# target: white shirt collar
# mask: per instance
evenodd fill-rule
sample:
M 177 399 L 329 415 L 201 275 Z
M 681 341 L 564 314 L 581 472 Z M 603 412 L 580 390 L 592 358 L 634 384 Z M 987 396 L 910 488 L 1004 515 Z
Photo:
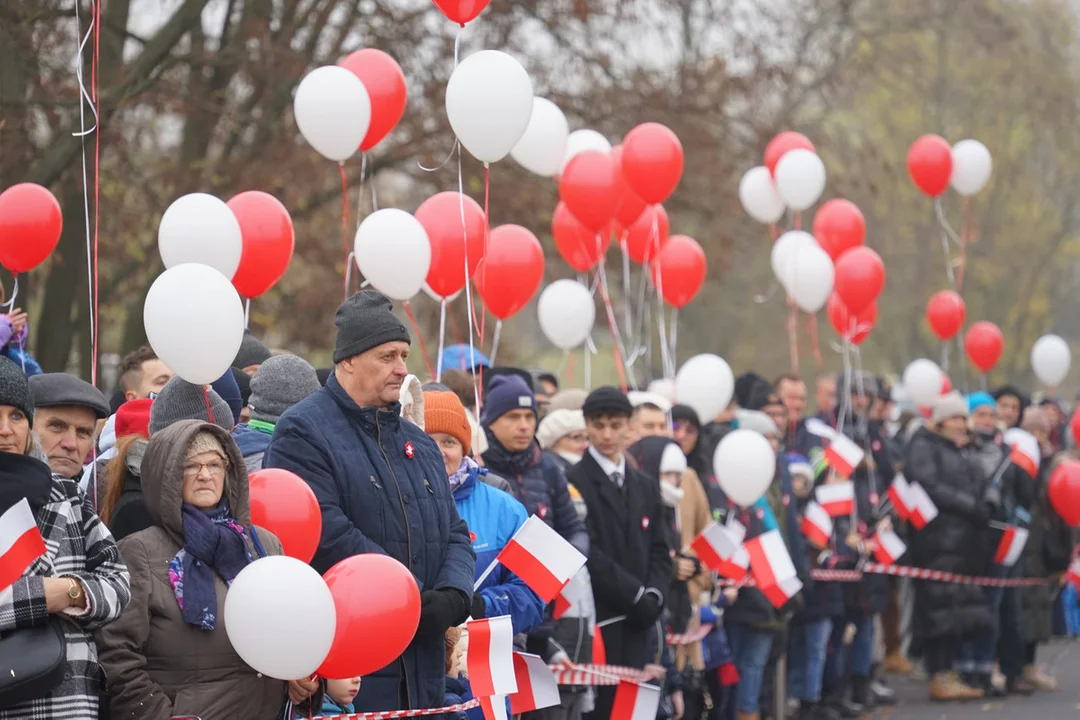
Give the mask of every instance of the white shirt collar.
M 626 478 L 626 467 L 625 456 L 620 454 L 620 459 L 618 464 L 613 463 L 612 461 L 597 451 L 594 447 L 590 445 L 588 451 L 606 475 L 610 478 L 615 472 L 619 473 L 621 477 Z

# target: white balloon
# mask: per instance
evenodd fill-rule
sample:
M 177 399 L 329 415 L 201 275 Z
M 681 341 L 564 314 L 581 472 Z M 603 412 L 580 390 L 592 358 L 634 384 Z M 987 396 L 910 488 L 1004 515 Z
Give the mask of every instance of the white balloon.
M 610 153 L 612 149 L 611 143 L 599 132 L 589 129 L 581 129 L 570 133 L 567 142 L 565 152 L 559 170 L 560 174 L 572 158 L 578 154 L 587 150 L 594 150 L 605 153 Z
M 318 152 L 332 161 L 342 162 L 356 153 L 368 130 L 371 118 L 371 102 L 366 88 L 356 75 L 343 67 L 332 65 L 317 68 L 303 78 L 296 91 L 294 102 L 294 113 L 298 129 L 307 142 Z
M 497 162 L 506 156 L 523 136 L 530 122 L 533 110 L 533 93 L 531 80 L 522 65 L 509 55 L 500 51 L 484 50 L 471 55 L 458 65 L 451 76 L 446 89 L 445 105 L 450 124 L 463 146 L 477 159 L 486 163 Z
M 789 294 L 803 311 L 811 314 L 820 311 L 825 305 L 833 291 L 834 275 L 834 268 L 831 257 L 815 243 L 811 245 L 801 245 L 794 248 L 786 257 L 786 287 Z
M 282 680 L 291 680 L 310 677 L 324 661 L 333 642 L 336 628 L 336 611 L 333 597 L 323 578 L 312 568 L 298 559 L 285 556 L 270 556 L 255 560 L 240 571 L 227 591 L 223 615 L 227 634 L 236 653 L 252 668 L 263 675 Z
M 771 225 L 781 219 L 785 210 L 785 205 L 783 200 L 780 196 L 769 170 L 763 166 L 759 166 L 750 169 L 745 173 L 740 182 L 738 191 L 740 200 L 746 212 L 758 222 Z
M 1051 388 L 1059 387 L 1068 374 L 1071 364 L 1071 351 L 1065 340 L 1056 335 L 1049 334 L 1041 337 L 1035 342 L 1031 351 L 1031 362 L 1034 373 L 1043 384 Z
M 692 357 L 684 363 L 677 373 L 675 380 L 675 395 L 679 403 L 688 405 L 695 410 L 703 424 L 709 423 L 728 407 L 734 391 L 734 378 L 731 368 L 725 360 L 713 354 L 703 354 Z
M 674 381 L 666 378 L 661 378 L 652 381 L 647 388 L 648 392 L 656 394 L 667 400 L 670 404 L 675 404 L 676 400 L 676 391 Z
M 992 156 L 984 144 L 977 140 L 971 139 L 965 139 L 955 144 L 952 149 L 952 171 L 949 184 L 962 196 L 970 196 L 979 192 L 989 180 L 992 172 Z
M 174 201 L 164 213 L 159 225 L 158 238 L 159 252 L 166 269 L 186 263 L 197 263 L 213 267 L 230 280 L 239 266 L 242 252 L 242 235 L 240 225 L 234 214 L 227 204 L 214 196 L 204 193 L 192 193 L 183 196 Z
M 775 168 L 775 181 L 780 196 L 793 211 L 803 211 L 812 206 L 820 197 L 825 187 L 826 175 L 824 164 L 815 152 L 804 149 L 795 149 L 784 154 Z
M 424 285 L 431 261 L 431 250 L 430 241 L 422 224 L 411 214 L 400 209 L 386 208 L 377 211 L 366 217 L 355 233 L 354 255 L 358 269 L 373 287 L 392 299 L 408 300 L 418 293 Z
M 566 150 L 569 133 L 568 123 L 562 111 L 552 102 L 544 98 L 534 97 L 531 117 L 524 134 L 511 151 L 511 157 L 520 165 L 531 172 L 544 177 L 553 177 L 559 172 Z
M 154 281 L 144 302 L 144 326 L 150 346 L 167 367 L 190 383 L 204 385 L 214 382 L 229 369 L 240 347 L 244 333 L 244 310 L 239 295 L 229 280 L 214 268 L 200 264 L 188 263 L 169 268 Z
M 766 491 L 774 478 L 776 466 L 776 454 L 767 439 L 759 433 L 748 429 L 736 429 L 725 436 L 714 451 L 713 468 L 718 482 L 728 499 L 742 507 L 753 505 Z
M 587 338 L 593 327 L 595 319 L 595 305 L 588 288 L 575 280 L 563 279 L 549 284 L 541 294 L 538 303 L 538 316 L 542 331 L 552 344 L 561 349 L 568 350 L 580 346 Z
M 943 383 L 943 376 L 942 372 L 937 364 L 927 359 L 917 359 L 909 364 L 903 374 L 903 385 L 906 392 L 915 404 L 922 407 L 931 406 L 941 394 Z
M 774 274 L 783 287 L 787 290 L 788 270 L 790 263 L 790 258 L 794 257 L 801 249 L 816 246 L 817 242 L 809 232 L 794 230 L 785 233 L 779 237 L 772 247 L 771 254 L 771 264 Z

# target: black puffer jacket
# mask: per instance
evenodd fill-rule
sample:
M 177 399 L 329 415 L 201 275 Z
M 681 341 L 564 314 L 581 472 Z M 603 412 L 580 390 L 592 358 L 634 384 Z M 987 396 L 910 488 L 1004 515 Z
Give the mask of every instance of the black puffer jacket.
M 916 567 L 968 575 L 980 575 L 993 548 L 988 524 L 990 512 L 983 500 L 988 481 L 971 445 L 960 447 L 933 431 L 921 427 L 908 444 L 904 465 L 906 479 L 920 483 L 937 507 L 939 514 L 931 523 L 914 534 L 911 550 L 913 563 Z M 969 638 L 981 632 L 990 632 L 995 625 L 981 587 L 939 582 L 921 582 L 916 585 L 916 622 L 925 639 Z

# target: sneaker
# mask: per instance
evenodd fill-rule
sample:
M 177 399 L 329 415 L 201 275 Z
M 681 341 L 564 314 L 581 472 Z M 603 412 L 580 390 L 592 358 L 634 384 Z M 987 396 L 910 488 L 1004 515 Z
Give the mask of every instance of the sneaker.
M 884 664 L 884 670 L 888 673 L 900 675 L 909 675 L 914 669 L 913 663 L 899 651 L 895 651 L 886 657 Z
M 1006 693 L 1012 695 L 1029 696 L 1033 694 L 1036 690 L 1035 686 L 1022 677 L 1007 680 L 1006 685 Z
M 970 681 L 965 680 L 966 684 L 972 687 L 982 690 L 985 698 L 1000 698 L 1004 697 L 1008 694 L 1003 687 L 994 684 L 992 676 L 990 673 L 984 674 L 976 673 L 971 676 Z
M 896 692 L 882 681 L 874 678 L 870 683 L 869 690 L 875 706 L 892 706 L 897 704 Z
M 1033 665 L 1029 665 L 1024 670 L 1024 679 L 1038 690 L 1043 691 L 1054 691 L 1058 689 L 1058 682 L 1055 678 L 1045 673 L 1040 667 Z
M 860 704 L 848 701 L 845 697 L 834 697 L 823 703 L 825 705 L 841 718 L 849 720 L 855 720 L 862 717 L 865 712 L 865 708 Z
M 983 698 L 983 691 L 968 686 L 961 682 L 958 676 L 954 673 L 941 673 L 935 675 L 931 680 L 929 687 L 930 700 L 942 702 L 971 700 Z

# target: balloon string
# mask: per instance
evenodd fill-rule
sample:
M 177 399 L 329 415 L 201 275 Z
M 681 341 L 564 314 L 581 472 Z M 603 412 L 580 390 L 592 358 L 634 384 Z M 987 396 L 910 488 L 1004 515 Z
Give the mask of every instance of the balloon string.
M 677 356 L 676 351 L 677 347 L 678 307 L 672 307 L 670 337 L 670 353 L 673 368 L 677 366 Z
M 495 364 L 503 325 L 502 320 L 498 319 L 497 318 L 493 334 L 491 354 L 489 360 L 493 367 Z
M 788 295 L 787 300 L 788 311 L 787 324 L 787 328 L 789 340 L 790 366 L 792 374 L 797 374 L 799 365 L 799 356 L 797 330 L 798 312 L 798 308 L 793 299 Z
M 570 350 L 564 350 L 564 356 L 563 365 L 565 368 L 566 383 L 568 387 L 575 387 L 575 359 Z
M 934 200 L 935 213 L 942 230 L 941 241 L 946 260 L 946 270 L 948 279 L 959 293 L 959 285 L 953 267 L 962 267 L 963 261 L 963 243 L 949 224 L 945 215 L 940 197 Z M 956 260 L 952 260 L 949 242 L 950 240 L 961 249 L 961 256 Z
M 652 273 L 655 277 L 657 296 L 657 327 L 659 335 L 662 368 L 665 379 L 672 379 L 676 376 L 670 354 L 663 303 L 663 279 L 662 272 L 657 271 Z M 654 250 L 659 253 L 659 234 L 658 213 L 654 211 L 652 215 L 652 224 L 643 264 L 643 268 L 651 269 L 649 262 Z M 648 270 L 645 270 L 646 277 L 650 274 Z
M 14 309 L 17 298 L 18 297 L 19 285 L 18 273 L 13 273 L 13 288 L 11 296 L 6 302 L 0 303 L 0 307 L 4 307 L 10 310 Z
M 818 321 L 816 313 L 807 313 L 807 328 L 810 338 L 812 355 L 819 370 L 823 365 L 823 360 L 820 348 Z
M 440 319 L 438 345 L 438 353 L 436 359 L 436 372 L 434 376 L 436 382 L 441 382 L 441 376 L 443 368 L 443 355 L 445 347 L 445 337 L 447 317 L 447 300 L 443 297 L 440 302 Z
M 87 264 L 89 336 L 92 382 L 96 383 L 96 335 L 97 331 L 95 319 L 95 275 L 94 270 L 96 254 L 91 226 L 90 185 L 86 154 L 86 136 L 97 130 L 98 113 L 96 103 L 96 93 L 87 89 L 84 77 L 84 55 L 87 46 L 94 34 L 98 13 L 95 0 L 91 0 L 90 6 L 91 14 L 90 23 L 84 35 L 81 30 L 80 3 L 76 3 L 75 11 L 78 41 L 75 62 L 76 77 L 80 94 L 79 112 L 80 124 L 80 131 L 72 134 L 80 139 L 84 210 L 84 222 Z M 88 105 L 94 117 L 94 124 L 91 128 L 86 127 L 86 109 Z M 93 55 L 91 61 L 91 87 L 94 83 Z M 97 194 L 96 188 L 94 195 L 96 200 Z
M 475 318 L 475 304 L 473 300 L 473 287 L 469 277 L 469 261 L 464 204 L 462 149 L 460 142 L 455 141 L 455 148 L 457 155 L 457 170 L 459 205 L 459 212 L 462 229 L 462 241 L 464 249 L 463 271 L 465 279 L 464 289 L 466 301 L 466 324 L 468 328 L 469 362 L 475 364 L 476 354 L 473 330 Z M 479 415 L 481 398 L 480 387 L 476 374 L 473 374 L 474 395 L 476 399 L 477 416 Z M 455 324 L 455 334 L 457 334 L 456 322 L 451 319 Z M 487 218 L 485 213 L 485 229 L 487 224 Z
M 768 226 L 768 230 L 770 235 L 773 242 L 776 242 L 779 236 L 779 232 L 775 223 L 770 223 Z
M 100 129 L 101 119 L 97 117 L 98 127 L 95 133 L 94 174 L 94 222 L 93 245 L 93 307 L 91 317 L 92 329 L 92 356 L 91 381 L 96 387 L 98 367 L 100 325 L 99 320 L 99 219 L 100 209 Z M 100 0 L 92 2 L 93 9 L 94 49 L 91 67 L 91 90 L 94 109 L 98 107 L 100 52 L 100 32 L 102 8 Z M 95 462 L 93 468 L 94 476 L 95 508 L 97 490 L 96 475 L 97 465 Z
M 250 324 L 250 318 L 251 298 L 246 298 L 245 301 L 244 320 L 245 328 L 249 328 Z
M 850 405 L 851 367 L 850 353 L 852 344 L 846 337 L 843 341 L 842 355 L 843 369 L 843 387 L 841 388 L 840 409 L 837 418 L 837 431 L 842 434 Z
M 633 311 L 632 304 L 633 291 L 631 284 L 631 264 L 627 244 L 627 237 L 628 231 L 624 230 L 619 240 L 619 245 L 621 253 L 623 305 L 624 315 L 624 323 L 626 334 L 626 342 L 628 347 L 634 345 Z
M 963 200 L 963 219 L 960 236 L 960 248 L 958 264 L 956 276 L 956 291 L 958 294 L 962 293 L 962 289 L 966 264 L 966 248 L 971 231 L 970 227 L 971 219 L 970 198 L 966 197 Z
M 364 215 L 363 208 L 365 186 L 367 166 L 367 153 L 362 151 L 361 154 L 361 168 L 358 188 L 357 191 L 357 228 L 358 228 Z
M 405 300 L 403 304 L 410 322 L 419 342 L 424 363 L 430 377 L 436 377 L 435 369 L 431 362 L 426 342 L 423 334 L 416 320 L 409 301 Z
M 799 231 L 797 230 L 801 230 L 801 212 L 796 211 L 793 216 L 793 229 Z
M 615 344 L 616 367 L 624 394 L 628 390 L 627 375 L 624 369 L 624 360 L 626 356 L 620 332 L 616 322 L 614 310 L 610 299 L 603 258 L 597 268 L 597 275 L 599 279 L 599 287 L 608 322 Z
M 348 299 L 350 290 L 349 283 L 350 269 L 349 265 L 351 258 L 349 243 L 348 223 L 349 215 L 348 188 L 346 175 L 343 162 L 339 162 L 339 169 L 342 191 L 342 215 L 341 219 L 342 227 L 342 232 L 343 254 L 345 259 L 344 278 L 344 299 Z
M 591 334 L 587 338 L 586 342 L 583 348 L 584 354 L 584 384 L 587 391 L 591 390 L 591 373 L 592 369 L 591 364 L 591 357 L 590 346 L 592 341 Z

